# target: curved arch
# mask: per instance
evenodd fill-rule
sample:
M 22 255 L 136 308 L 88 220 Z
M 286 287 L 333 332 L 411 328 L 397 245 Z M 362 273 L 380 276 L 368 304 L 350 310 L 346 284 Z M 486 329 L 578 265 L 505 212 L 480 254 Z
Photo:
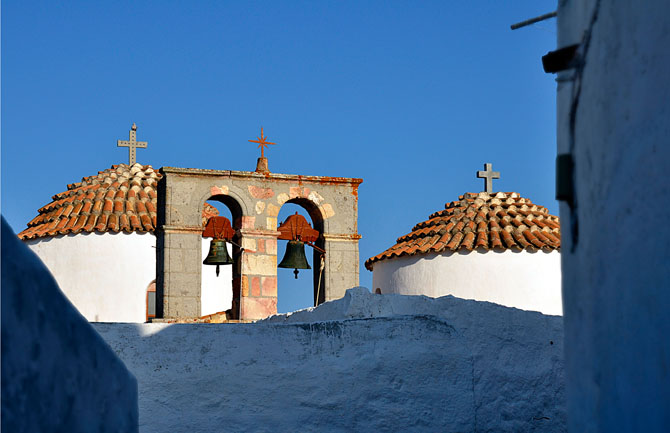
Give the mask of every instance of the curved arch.
M 156 279 L 153 279 L 147 286 L 145 290 L 145 319 L 147 323 L 151 319 L 156 317 Z
M 239 309 L 241 289 L 241 270 L 240 259 L 241 255 L 240 240 L 240 234 L 237 229 L 241 228 L 243 216 L 249 216 L 248 207 L 243 195 L 232 185 L 225 185 L 229 188 L 226 194 L 212 194 L 212 186 L 210 185 L 206 193 L 201 196 L 199 202 L 200 209 L 208 200 L 217 201 L 224 204 L 230 211 L 232 215 L 232 219 L 231 223 L 236 232 L 232 249 L 232 257 L 235 264 L 232 266 L 232 279 L 231 283 L 232 299 L 231 312 L 233 318 L 239 318 Z M 201 295 L 203 290 L 203 283 L 201 279 L 200 287 Z
M 211 195 L 211 189 L 201 196 L 199 200 L 199 209 L 202 209 L 204 205 L 208 200 L 212 200 L 220 202 L 227 206 L 231 212 L 233 219 L 231 222 L 234 228 L 239 228 L 241 217 L 249 215 L 247 209 L 246 203 L 240 194 L 229 189 L 228 194 L 217 194 Z
M 314 225 L 314 229 L 318 230 L 322 235 L 328 232 L 327 227 L 328 223 L 325 212 L 321 206 L 313 201 L 307 198 L 296 197 L 285 202 L 280 208 L 281 213 L 281 207 L 288 203 L 293 204 L 297 204 L 307 211 Z
M 321 234 L 315 243 L 321 250 L 326 250 L 326 246 L 325 239 L 323 235 L 328 232 L 328 222 L 323 209 L 319 204 L 307 198 L 301 197 L 297 197 L 287 201 L 280 206 L 278 216 L 285 204 L 292 204 L 300 206 L 309 214 L 313 227 Z M 312 263 L 314 264 L 312 271 L 312 280 L 314 304 L 317 305 L 325 302 L 325 295 L 326 291 L 325 282 L 320 266 L 322 255 L 316 248 L 313 251 Z M 282 223 L 278 220 L 278 224 Z

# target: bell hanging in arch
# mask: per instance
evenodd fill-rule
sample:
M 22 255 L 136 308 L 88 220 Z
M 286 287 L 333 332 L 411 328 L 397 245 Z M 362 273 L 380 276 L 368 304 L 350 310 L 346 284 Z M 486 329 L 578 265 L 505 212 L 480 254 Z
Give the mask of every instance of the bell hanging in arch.
M 296 280 L 298 277 L 298 269 L 312 269 L 306 259 L 304 243 L 302 241 L 290 240 L 287 245 L 286 251 L 283 260 L 277 266 L 281 268 L 293 268 Z
M 221 239 L 213 239 L 210 245 L 210 249 L 208 255 L 203 262 L 203 264 L 208 265 L 216 265 L 216 272 L 217 278 L 219 275 L 219 265 L 228 265 L 234 263 L 232 259 L 229 255 L 227 249 L 227 244 L 225 240 Z

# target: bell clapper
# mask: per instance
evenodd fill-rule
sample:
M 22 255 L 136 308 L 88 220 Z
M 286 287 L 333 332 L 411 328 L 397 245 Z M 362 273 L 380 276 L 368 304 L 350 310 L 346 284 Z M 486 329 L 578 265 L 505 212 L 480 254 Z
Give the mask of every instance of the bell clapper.
M 298 279 L 298 275 L 299 273 L 298 269 L 294 269 L 295 280 L 296 279 Z
M 218 278 L 220 271 L 220 267 L 217 263 L 216 268 L 216 275 Z

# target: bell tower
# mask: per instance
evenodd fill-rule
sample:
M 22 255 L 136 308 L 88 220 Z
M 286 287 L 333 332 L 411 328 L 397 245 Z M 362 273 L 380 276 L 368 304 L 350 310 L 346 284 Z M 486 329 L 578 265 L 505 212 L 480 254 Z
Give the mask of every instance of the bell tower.
M 277 313 L 277 239 L 296 241 L 315 251 L 314 272 L 321 272 L 319 287 L 315 284 L 315 298 L 317 302 L 328 301 L 342 297 L 347 289 L 357 286 L 359 282 L 359 257 L 358 242 L 361 237 L 357 231 L 358 188 L 363 179 L 336 177 L 296 175 L 270 173 L 266 158 L 255 172 L 164 167 L 159 170 L 163 176 L 158 185 L 157 258 L 157 317 L 167 319 L 187 319 L 199 317 L 201 302 L 201 276 L 202 268 L 201 245 L 203 234 L 201 210 L 205 201 L 215 197 L 236 209 L 230 230 L 222 239 L 233 239 L 239 251 L 234 255 L 233 314 L 241 320 L 258 320 Z M 311 228 L 303 217 L 292 215 L 279 228 L 277 219 L 280 209 L 285 203 L 296 203 L 307 210 L 315 226 Z M 210 251 L 212 261 L 228 260 Z M 260 147 L 271 144 L 262 137 Z M 284 265 L 297 268 L 296 261 Z

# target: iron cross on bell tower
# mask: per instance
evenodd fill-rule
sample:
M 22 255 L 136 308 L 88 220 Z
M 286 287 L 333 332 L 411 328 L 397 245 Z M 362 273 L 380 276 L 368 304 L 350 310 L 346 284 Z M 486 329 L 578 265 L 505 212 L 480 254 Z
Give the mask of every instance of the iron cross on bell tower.
M 137 127 L 134 122 L 129 133 L 129 140 L 117 140 L 117 147 L 129 147 L 129 165 L 132 165 L 136 163 L 136 148 L 147 148 L 147 142 L 140 142 L 136 141 L 136 133 Z
M 496 172 L 492 171 L 492 163 L 485 163 L 484 165 L 485 171 L 477 171 L 477 178 L 485 178 L 484 184 L 485 188 L 484 191 L 488 193 L 493 193 L 492 182 L 493 179 L 500 179 L 500 172 Z

